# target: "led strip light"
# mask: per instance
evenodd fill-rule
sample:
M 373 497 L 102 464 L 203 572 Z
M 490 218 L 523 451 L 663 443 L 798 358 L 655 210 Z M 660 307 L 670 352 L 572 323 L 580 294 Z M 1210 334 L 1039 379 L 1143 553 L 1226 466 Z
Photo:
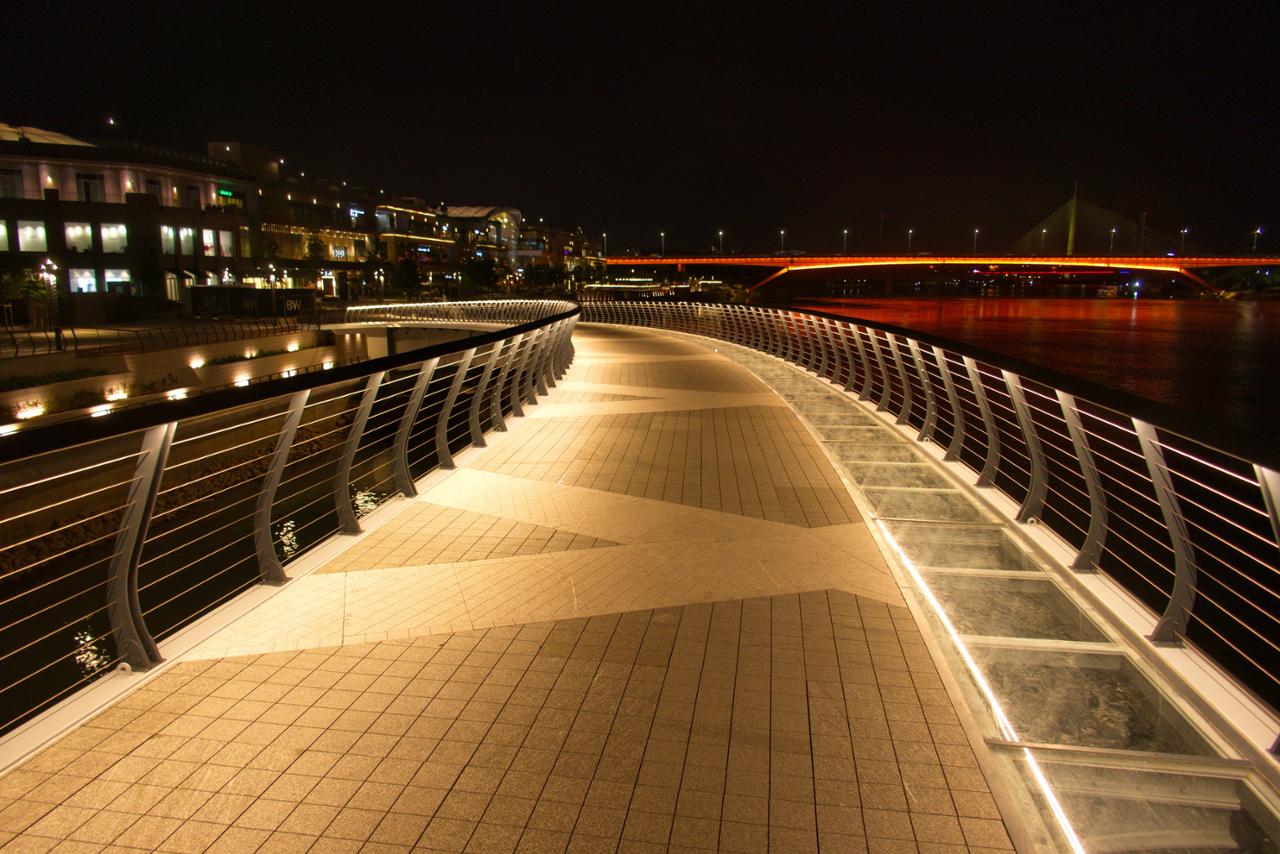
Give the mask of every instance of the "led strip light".
M 882 519 L 876 518 L 876 523 L 902 565 L 907 569 L 917 587 L 944 628 L 963 660 L 971 676 L 979 687 L 994 715 L 998 726 L 1005 739 L 1011 742 L 1019 742 L 1020 738 L 1005 713 L 993 689 L 931 589 L 911 560 L 905 553 Z M 1052 787 L 1029 748 L 1021 747 L 1024 758 L 1072 851 L 1078 854 L 1086 854 L 1086 850 Z

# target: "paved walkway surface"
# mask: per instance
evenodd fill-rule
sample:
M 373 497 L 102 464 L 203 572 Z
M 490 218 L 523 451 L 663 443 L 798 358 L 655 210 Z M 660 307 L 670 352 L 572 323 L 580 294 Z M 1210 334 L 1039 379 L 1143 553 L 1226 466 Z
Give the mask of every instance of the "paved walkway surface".
M 504 435 L 331 560 L 207 640 L 190 655 L 0 780 L 0 843 L 15 850 L 316 851 L 956 851 L 1012 848 L 975 755 L 902 596 L 837 473 L 798 417 L 751 372 L 698 343 L 638 330 L 583 325 L 574 337 L 579 357 L 558 389 Z

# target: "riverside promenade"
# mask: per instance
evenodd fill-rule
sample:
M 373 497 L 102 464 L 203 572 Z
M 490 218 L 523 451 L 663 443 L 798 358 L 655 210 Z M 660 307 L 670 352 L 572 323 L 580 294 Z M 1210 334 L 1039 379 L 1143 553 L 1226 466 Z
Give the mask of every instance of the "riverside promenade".
M 578 356 L 557 389 L 482 447 L 459 454 L 457 468 L 429 474 L 415 498 L 392 501 L 363 520 L 365 534 L 342 538 L 292 567 L 287 585 L 262 590 L 125 696 L 0 778 L 0 847 L 16 850 L 309 851 L 945 851 L 1013 849 L 967 729 L 888 565 L 827 452 L 789 405 L 753 373 L 704 342 L 637 329 L 583 324 L 573 336 Z

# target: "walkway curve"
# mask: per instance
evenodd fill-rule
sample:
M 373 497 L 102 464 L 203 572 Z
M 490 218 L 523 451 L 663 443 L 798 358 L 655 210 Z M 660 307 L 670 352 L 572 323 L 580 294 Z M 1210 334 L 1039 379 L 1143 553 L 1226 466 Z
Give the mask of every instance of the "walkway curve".
M 425 477 L 415 498 L 389 504 L 339 553 L 300 566 L 304 572 L 109 708 L 0 780 L 0 844 L 46 849 L 65 841 L 166 851 L 355 849 L 470 851 L 655 850 L 804 851 L 1008 849 L 1012 847 L 968 735 L 896 583 L 834 467 L 794 413 L 764 383 L 705 344 L 638 329 L 579 326 L 576 362 L 556 390 L 486 447 L 458 455 L 459 468 Z

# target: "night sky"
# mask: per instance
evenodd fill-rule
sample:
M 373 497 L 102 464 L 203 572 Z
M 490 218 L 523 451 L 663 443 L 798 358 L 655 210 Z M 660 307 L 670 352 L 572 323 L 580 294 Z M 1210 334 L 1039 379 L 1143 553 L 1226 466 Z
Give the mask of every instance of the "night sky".
M 773 251 L 784 227 L 789 247 L 814 252 L 839 250 L 841 228 L 850 228 L 850 251 L 875 251 L 884 214 L 883 251 L 904 249 L 906 227 L 916 228 L 914 250 L 964 250 L 980 226 L 983 246 L 999 252 L 1064 201 L 1078 179 L 1083 197 L 1171 233 L 1189 225 L 1199 246 L 1247 252 L 1252 228 L 1267 226 L 1262 248 L 1280 251 L 1280 155 L 1276 111 L 1280 66 L 1280 3 L 1112 3 L 1025 4 L 843 4 L 839 11 L 770 4 L 687 8 L 599 3 L 583 12 L 530 3 L 285 4 L 194 3 L 10 4 L 4 12 L 0 121 L 100 136 L 110 114 L 123 137 L 201 150 L 206 139 L 238 139 L 278 150 L 301 169 L 452 204 L 506 204 L 556 223 L 609 234 L 609 250 L 656 250 L 660 228 L 667 232 L 667 251 L 708 251 L 723 227 L 728 251 Z

